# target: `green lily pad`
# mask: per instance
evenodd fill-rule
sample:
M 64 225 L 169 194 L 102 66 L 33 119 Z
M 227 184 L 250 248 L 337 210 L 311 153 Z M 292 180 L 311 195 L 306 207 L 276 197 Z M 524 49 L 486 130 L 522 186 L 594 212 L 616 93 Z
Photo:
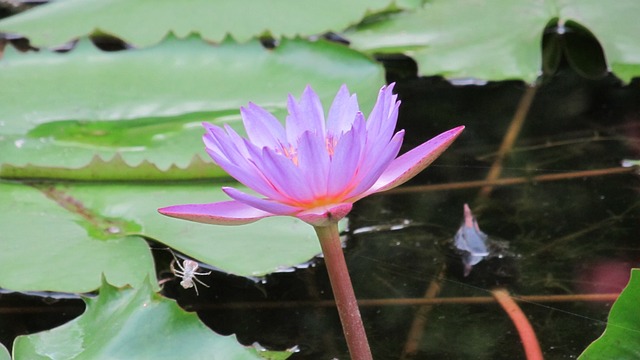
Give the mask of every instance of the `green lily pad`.
M 274 50 L 266 50 L 257 40 L 242 45 L 229 41 L 214 47 L 195 37 L 186 40 L 168 39 L 161 44 L 151 48 L 118 52 L 102 52 L 85 40 L 69 53 L 62 54 L 45 51 L 25 54 L 9 49 L 1 61 L 0 98 L 19 100 L 4 103 L 0 111 L 0 177 L 32 177 L 89 180 L 114 179 L 118 180 L 160 178 L 162 172 L 171 172 L 170 178 L 192 179 L 200 177 L 223 176 L 223 172 L 214 166 L 202 167 L 204 163 L 210 164 L 200 139 L 203 132 L 200 122 L 226 123 L 241 129 L 239 108 L 252 101 L 263 106 L 284 118 L 288 93 L 299 95 L 307 84 L 311 84 L 327 106 L 341 84 L 347 83 L 352 91 L 358 93 L 363 109 L 372 109 L 379 87 L 384 81 L 382 67 L 371 59 L 344 46 L 324 41 L 284 40 Z
M 183 311 L 174 301 L 161 297 L 153 292 L 153 286 L 146 282 L 137 289 L 127 287 L 119 289 L 104 282 L 96 299 L 85 298 L 87 310 L 79 317 L 57 328 L 32 335 L 20 336 L 14 342 L 13 353 L 15 358 L 26 359 L 134 359 L 227 359 L 231 360 L 252 359 L 261 359 L 256 349 L 243 346 L 236 341 L 235 336 L 222 336 L 214 333 L 199 320 L 196 314 Z
M 640 9 L 638 2 L 631 0 L 624 0 L 613 2 L 604 6 L 602 2 L 597 0 L 557 0 L 559 7 L 560 21 L 574 21 L 587 28 L 593 33 L 602 45 L 610 70 L 618 77 L 625 82 L 629 82 L 632 78 L 640 76 L 640 45 L 635 34 L 640 33 L 640 24 L 637 20 Z
M 143 185 L 108 184 L 77 184 L 66 188 L 65 193 L 77 200 L 89 209 L 100 213 L 106 218 L 120 219 L 124 221 L 140 224 L 140 228 L 128 235 L 139 235 L 159 241 L 179 251 L 226 272 L 242 276 L 260 276 L 276 271 L 290 268 L 306 262 L 321 252 L 319 242 L 311 226 L 291 217 L 276 217 L 261 220 L 255 223 L 241 226 L 219 226 L 203 224 L 165 217 L 157 212 L 158 208 L 176 204 L 213 202 L 231 200 L 220 189 L 224 184 L 212 183 L 210 184 L 165 184 Z M 235 183 L 230 185 L 246 191 L 247 189 Z
M 640 269 L 633 269 L 631 273 L 631 277 L 628 284 L 612 307 L 609 316 L 606 329 L 600 338 L 593 342 L 580 356 L 578 360 L 605 359 L 631 360 L 640 358 L 640 312 L 638 312 L 638 300 L 640 297 Z
M 154 262 L 147 244 L 142 238 L 125 234 L 135 232 L 139 225 L 126 220 L 102 217 L 86 208 L 81 204 L 52 188 L 43 188 L 43 192 L 23 184 L 0 183 L 0 256 L 0 287 L 18 291 L 35 291 L 86 292 L 94 290 L 100 285 L 102 274 L 110 282 L 119 286 L 130 284 L 136 287 L 146 277 L 155 278 Z
M 0 344 L 0 360 L 11 360 L 11 357 L 9 352 L 5 346 L 1 343 Z
M 106 161 L 97 155 L 84 167 L 77 169 L 57 167 L 37 166 L 32 165 L 18 166 L 7 164 L 0 166 L 2 176 L 9 179 L 14 178 L 56 179 L 75 180 L 116 181 L 128 179 L 136 179 L 142 177 L 146 180 L 160 180 L 164 181 L 177 180 L 193 180 L 197 179 L 228 176 L 223 170 L 209 161 L 202 160 L 200 156 L 195 156 L 186 168 L 182 168 L 175 165 L 171 165 L 168 169 L 162 170 L 155 165 L 145 160 L 135 166 L 128 165 L 120 155 L 116 154 L 111 160 Z M 60 156 L 69 151 L 62 150 Z
M 421 10 L 394 14 L 374 22 L 367 22 L 346 33 L 346 37 L 356 49 L 370 53 L 401 52 L 415 59 L 418 64 L 420 75 L 442 75 L 449 78 L 475 78 L 487 80 L 521 79 L 533 83 L 541 73 L 542 60 L 541 43 L 544 28 L 550 24 L 563 24 L 571 20 L 589 29 L 601 43 L 609 66 L 614 73 L 626 82 L 640 74 L 640 45 L 634 35 L 640 32 L 640 22 L 636 21 L 640 8 L 635 0 L 622 0 L 603 6 L 600 0 L 557 0 L 535 1 L 488 0 L 471 2 L 462 0 L 436 0 L 427 3 Z
M 109 281 L 120 286 L 127 284 L 138 285 L 146 276 L 155 277 L 155 269 L 148 245 L 142 238 L 154 239 L 225 272 L 243 276 L 261 276 L 275 271 L 287 269 L 308 261 L 321 252 L 317 238 L 311 226 L 291 217 L 274 217 L 244 226 L 213 226 L 169 218 L 157 213 L 157 208 L 184 203 L 211 202 L 229 200 L 217 184 L 144 185 L 140 184 L 78 184 L 40 185 L 38 189 L 20 184 L 0 183 L 0 231 L 2 238 L 0 245 L 0 287 L 20 291 L 36 291 L 87 292 L 98 288 L 103 272 Z
M 259 349 L 259 354 L 263 359 L 270 360 L 285 360 L 289 358 L 293 353 L 298 351 L 296 346 L 292 348 L 284 351 L 273 351 L 261 349 Z
M 30 39 L 31 43 L 36 46 L 60 45 L 75 38 L 83 37 L 98 32 L 112 34 L 139 48 L 159 43 L 169 31 L 182 38 L 196 32 L 209 41 L 220 42 L 228 35 L 241 42 L 266 34 L 279 38 L 320 34 L 330 31 L 339 31 L 360 21 L 366 14 L 388 8 L 394 2 L 389 0 L 358 0 L 346 2 L 337 0 L 315 1 L 310 0 L 258 1 L 253 0 L 219 1 L 195 0 L 187 3 L 168 0 L 142 1 L 114 0 L 69 0 L 55 2 L 9 18 L 0 22 L 0 31 L 20 34 Z M 415 6 L 414 2 L 404 0 L 402 5 Z

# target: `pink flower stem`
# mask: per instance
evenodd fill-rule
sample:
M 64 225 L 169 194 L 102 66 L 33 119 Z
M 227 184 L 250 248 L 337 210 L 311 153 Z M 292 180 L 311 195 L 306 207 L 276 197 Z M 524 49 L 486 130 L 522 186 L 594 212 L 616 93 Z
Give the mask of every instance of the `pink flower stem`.
M 542 352 L 534 330 L 531 325 L 526 316 L 517 304 L 511 297 L 506 289 L 500 288 L 492 290 L 492 294 L 509 316 L 514 324 L 520 336 L 525 352 L 527 360 L 543 360 Z
M 337 224 L 336 223 L 326 226 L 316 226 L 314 227 L 320 241 L 336 304 L 349 350 L 352 360 L 371 360 L 372 356 L 366 335 L 353 288 L 346 264 L 339 235 Z

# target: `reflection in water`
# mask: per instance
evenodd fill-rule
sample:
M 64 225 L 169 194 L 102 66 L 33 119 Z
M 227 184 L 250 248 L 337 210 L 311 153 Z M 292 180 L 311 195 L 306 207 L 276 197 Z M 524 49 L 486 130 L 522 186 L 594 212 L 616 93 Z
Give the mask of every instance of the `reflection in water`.
M 488 236 L 480 230 L 476 219 L 473 215 L 467 203 L 464 203 L 464 219 L 463 223 L 457 232 L 454 237 L 454 245 L 462 254 L 462 259 L 464 267 L 464 275 L 465 277 L 469 275 L 473 266 L 477 264 L 490 254 L 487 246 Z

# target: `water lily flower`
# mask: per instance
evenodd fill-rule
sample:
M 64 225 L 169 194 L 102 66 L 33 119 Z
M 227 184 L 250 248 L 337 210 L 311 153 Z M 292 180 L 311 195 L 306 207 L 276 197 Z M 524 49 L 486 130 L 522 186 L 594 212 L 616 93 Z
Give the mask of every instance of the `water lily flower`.
M 249 194 L 232 187 L 223 187 L 223 191 L 233 200 L 215 203 L 168 206 L 157 210 L 164 215 L 198 222 L 225 225 L 247 224 L 267 217 L 279 215 L 294 216 L 314 226 L 319 239 L 351 358 L 355 360 L 371 360 L 372 356 L 342 250 L 337 221 L 346 216 L 355 202 L 369 195 L 396 187 L 410 179 L 436 159 L 459 135 L 464 127 L 458 127 L 443 133 L 398 157 L 405 131 L 394 133 L 400 104 L 391 84 L 381 89 L 376 103 L 367 120 L 360 110 L 355 94 L 351 95 L 345 85 L 340 88 L 329 110 L 326 120 L 318 95 L 308 86 L 298 102 L 290 95 L 288 101 L 288 115 L 285 127 L 269 112 L 252 103 L 240 110 L 248 138 L 241 136 L 226 124 L 223 128 L 205 122 L 206 133 L 203 138 L 207 151 L 215 163 L 240 182 L 259 195 Z
M 233 200 L 214 203 L 170 206 L 158 210 L 164 215 L 203 223 L 226 225 L 247 224 L 269 216 L 281 215 L 294 216 L 314 226 L 323 226 L 336 222 L 347 215 L 355 202 L 369 195 L 396 187 L 410 179 L 425 168 L 443 152 L 463 130 L 462 126 L 447 131 L 398 157 L 404 134 L 403 130 L 394 134 L 400 103 L 392 92 L 394 83 L 380 90 L 375 106 L 366 120 L 359 108 L 356 96 L 350 94 L 346 86 L 340 88 L 326 117 L 318 96 L 307 86 L 298 102 L 290 95 L 288 99 L 288 114 L 285 127 L 269 112 L 252 103 L 240 109 L 247 136 L 243 137 L 226 124 L 223 128 L 204 122 L 206 133 L 203 137 L 207 152 L 222 169 L 259 195 L 248 194 L 232 187 L 222 187 L 223 191 Z

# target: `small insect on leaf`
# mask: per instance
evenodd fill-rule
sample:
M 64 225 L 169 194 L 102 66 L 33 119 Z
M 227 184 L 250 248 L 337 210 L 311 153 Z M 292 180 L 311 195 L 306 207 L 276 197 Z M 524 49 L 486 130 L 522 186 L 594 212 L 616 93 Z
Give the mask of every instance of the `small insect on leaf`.
M 198 296 L 199 294 L 196 282 L 206 287 L 210 287 L 196 277 L 199 276 L 203 276 L 211 274 L 211 271 L 205 272 L 198 272 L 199 266 L 198 262 L 191 260 L 184 260 L 182 265 L 173 252 L 174 260 L 170 263 L 170 268 L 173 274 L 177 277 L 181 278 L 180 285 L 185 289 L 194 288 Z M 178 269 L 176 269 L 174 265 L 177 265 Z

